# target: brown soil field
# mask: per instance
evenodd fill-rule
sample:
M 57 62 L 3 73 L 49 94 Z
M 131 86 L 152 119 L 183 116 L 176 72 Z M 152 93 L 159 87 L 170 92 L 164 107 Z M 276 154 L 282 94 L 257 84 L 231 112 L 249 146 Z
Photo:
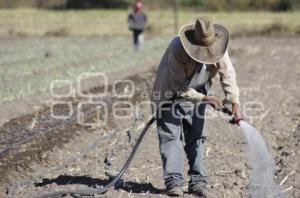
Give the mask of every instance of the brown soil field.
M 142 102 L 147 101 L 156 71 L 150 70 L 127 78 L 135 83 L 135 92 L 132 97 L 119 99 L 110 94 L 102 98 L 94 100 L 95 104 L 100 101 L 109 105 L 108 124 L 104 127 L 83 126 L 77 123 L 76 114 L 67 120 L 58 120 L 51 117 L 49 107 L 45 107 L 40 111 L 28 115 L 13 119 L 1 126 L 0 131 L 1 140 L 0 145 L 0 197 L 28 198 L 50 192 L 68 189 L 83 189 L 89 187 L 99 187 L 107 183 L 110 175 L 115 175 L 126 160 L 144 124 L 150 116 L 150 106 L 143 106 L 137 115 L 128 117 L 124 119 L 113 117 L 111 113 L 112 106 L 116 101 L 131 102 L 137 106 Z M 236 69 L 241 93 L 241 101 L 246 120 L 255 126 L 262 134 L 275 159 L 275 180 L 282 188 L 288 197 L 300 197 L 300 172 L 299 168 L 300 156 L 300 104 L 299 100 L 300 72 L 300 38 L 294 37 L 242 37 L 231 40 L 230 53 Z M 229 118 L 218 116 L 212 119 L 208 119 L 208 139 L 205 152 L 209 179 L 208 188 L 213 197 L 249 197 L 249 178 L 251 170 L 248 160 L 248 151 L 246 142 L 239 128 L 228 124 Z M 119 188 L 110 190 L 100 197 L 165 197 L 162 176 L 162 166 L 158 146 L 158 139 L 154 125 L 147 134 L 132 164 L 124 176 L 124 183 Z M 87 116 L 86 121 L 93 121 L 98 114 L 91 105 L 83 109 Z M 71 108 L 76 112 L 77 106 L 84 98 L 79 97 L 64 99 L 72 103 Z M 66 106 L 56 108 L 57 113 L 64 115 L 68 110 Z M 222 97 L 221 91 L 216 80 L 214 87 L 216 94 Z M 88 93 L 98 93 L 102 91 L 102 87 L 95 87 Z M 126 91 L 126 87 L 121 86 L 116 89 L 119 93 Z M 193 197 L 185 192 L 185 197 Z M 129 112 L 120 112 L 123 116 Z M 185 190 L 188 190 L 186 181 Z M 213 110 L 209 109 L 210 114 Z

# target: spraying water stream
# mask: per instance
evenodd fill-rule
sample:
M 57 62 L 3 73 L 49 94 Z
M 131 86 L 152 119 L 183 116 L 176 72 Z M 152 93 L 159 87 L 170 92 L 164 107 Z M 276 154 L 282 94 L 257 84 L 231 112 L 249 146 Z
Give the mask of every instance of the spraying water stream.
M 274 167 L 274 161 L 272 155 L 268 149 L 261 134 L 253 126 L 242 120 L 238 123 L 244 134 L 248 144 L 250 157 L 249 155 L 250 164 L 252 168 L 251 180 L 250 193 L 251 197 L 255 198 L 259 198 L 272 197 L 281 198 L 285 197 L 283 193 L 277 184 L 273 181 Z

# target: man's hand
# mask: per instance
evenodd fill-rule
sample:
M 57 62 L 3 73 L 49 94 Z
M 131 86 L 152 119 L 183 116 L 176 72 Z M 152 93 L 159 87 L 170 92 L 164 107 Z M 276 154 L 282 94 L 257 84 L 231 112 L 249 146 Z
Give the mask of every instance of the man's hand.
M 204 94 L 197 92 L 195 89 L 191 88 L 187 88 L 189 89 L 181 94 L 180 93 L 180 97 L 185 98 L 195 103 L 200 102 L 202 101 L 205 95 L 202 95 Z
M 231 123 L 233 125 L 237 124 L 239 125 L 240 120 L 242 120 L 239 107 L 239 104 L 235 103 L 233 103 L 232 106 L 232 114 L 233 118 L 228 122 Z
M 238 103 L 233 103 L 232 106 L 232 115 L 236 117 L 240 117 L 239 118 L 241 117 L 239 105 Z
M 219 111 L 220 110 L 224 107 L 223 104 L 222 100 L 221 100 L 218 98 L 214 96 L 205 96 L 203 99 L 203 101 L 207 102 L 207 103 L 212 105 L 214 108 L 215 109 Z

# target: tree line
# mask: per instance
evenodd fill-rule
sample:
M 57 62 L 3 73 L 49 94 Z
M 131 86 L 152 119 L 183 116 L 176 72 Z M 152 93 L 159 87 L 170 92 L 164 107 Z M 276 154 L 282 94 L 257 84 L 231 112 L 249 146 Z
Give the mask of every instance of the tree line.
M 262 10 L 279 11 L 283 11 L 300 9 L 300 0 L 182 0 L 182 3 L 187 6 L 195 6 L 199 9 L 203 9 L 216 11 L 225 10 Z

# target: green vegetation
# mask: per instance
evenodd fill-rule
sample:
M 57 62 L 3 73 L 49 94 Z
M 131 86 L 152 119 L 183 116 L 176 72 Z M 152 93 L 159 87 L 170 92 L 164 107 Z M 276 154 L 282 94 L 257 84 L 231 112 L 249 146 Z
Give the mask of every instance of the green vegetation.
M 128 10 L 93 10 L 84 11 L 80 10 L 58 11 L 45 10 L 25 9 L 19 9 L 15 10 L 1 10 L 0 15 L 0 36 L 78 36 L 130 36 L 127 26 L 126 21 Z M 296 34 L 300 33 L 300 12 L 280 12 L 276 13 L 272 12 L 212 12 L 182 11 L 179 15 L 180 25 L 194 22 L 194 19 L 202 15 L 209 15 L 217 21 L 227 26 L 233 34 L 252 34 L 259 33 L 266 34 L 274 32 L 272 31 L 283 33 Z M 148 10 L 150 25 L 148 34 L 153 35 L 170 35 L 174 34 L 174 15 L 172 10 Z
M 263 10 L 280 11 L 295 10 L 300 8 L 300 1 L 298 0 L 233 0 L 221 0 L 223 1 L 215 0 L 182 0 L 182 4 L 187 6 L 191 6 L 195 7 L 195 5 L 198 9 L 207 10 L 219 10 L 217 11 L 226 10 L 237 10 L 241 11 L 250 10 Z
M 131 40 L 125 37 L 117 37 L 113 39 L 95 38 L 69 38 L 33 38 L 6 40 L 7 41 L 0 40 L 0 52 L 1 56 L 0 63 L 0 77 L 1 81 L 0 92 L 0 103 L 18 98 L 22 98 L 40 92 L 45 92 L 49 91 L 50 85 L 53 80 L 69 80 L 75 83 L 80 74 L 94 72 L 107 72 L 136 67 L 143 67 L 155 64 L 159 61 L 169 41 L 169 38 L 156 38 L 147 43 L 147 48 L 144 49 L 143 53 L 135 53 L 132 48 L 131 44 Z

